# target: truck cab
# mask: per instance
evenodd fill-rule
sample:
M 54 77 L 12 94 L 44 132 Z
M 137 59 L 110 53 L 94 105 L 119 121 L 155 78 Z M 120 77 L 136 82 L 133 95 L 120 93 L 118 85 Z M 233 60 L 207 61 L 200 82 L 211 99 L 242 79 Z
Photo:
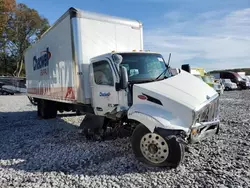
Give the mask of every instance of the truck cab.
M 147 83 L 158 81 L 164 79 L 164 77 L 171 77 L 170 73 L 161 54 L 144 52 L 123 52 L 119 53 L 111 53 L 96 57 L 91 59 L 90 71 L 91 77 L 91 85 L 93 97 L 92 103 L 94 107 L 95 113 L 99 115 L 104 115 L 118 105 L 125 107 L 131 106 L 133 102 L 132 92 L 134 84 L 138 84 Z M 123 83 L 119 83 L 121 76 L 122 67 L 126 69 L 126 77 L 128 77 L 126 86 L 127 92 L 123 90 L 125 86 L 121 85 Z M 122 58 L 122 62 L 119 66 L 115 63 L 117 55 L 118 55 Z M 167 70 L 165 74 L 160 76 L 160 78 L 156 78 L 165 70 Z M 108 98 L 110 100 L 102 100 Z
M 132 147 L 134 152 L 138 159 L 148 164 L 155 166 L 173 165 L 174 166 L 178 165 L 183 158 L 185 144 L 197 142 L 218 132 L 219 127 L 218 106 L 218 95 L 215 90 L 199 79 L 180 69 L 178 74 L 171 74 L 171 68 L 165 61 L 161 54 L 149 52 L 114 52 L 95 57 L 91 59 L 90 68 L 90 82 L 92 94 L 92 106 L 97 116 L 104 116 L 114 120 L 124 117 L 123 122 L 129 126 L 134 122 L 136 125 L 132 135 Z M 191 84 L 188 85 L 182 84 L 187 81 Z

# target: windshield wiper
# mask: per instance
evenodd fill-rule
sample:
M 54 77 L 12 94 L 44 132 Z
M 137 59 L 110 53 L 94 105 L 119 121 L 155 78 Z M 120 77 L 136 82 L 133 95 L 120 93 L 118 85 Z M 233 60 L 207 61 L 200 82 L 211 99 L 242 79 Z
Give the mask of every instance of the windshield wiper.
M 158 76 L 157 77 L 156 79 L 153 80 L 157 80 L 164 74 L 165 74 L 169 67 L 170 60 L 171 56 L 171 52 L 169 55 L 169 57 L 166 69 Z M 164 76 L 164 78 L 165 78 L 165 77 Z
M 158 77 L 153 80 L 157 80 L 164 74 L 165 74 L 168 69 L 167 67 Z

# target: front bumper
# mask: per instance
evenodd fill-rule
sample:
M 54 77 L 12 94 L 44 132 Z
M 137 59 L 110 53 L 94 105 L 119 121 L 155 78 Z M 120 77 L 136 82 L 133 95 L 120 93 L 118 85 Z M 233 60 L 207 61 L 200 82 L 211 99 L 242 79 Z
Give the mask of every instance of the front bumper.
M 220 120 L 213 120 L 215 121 L 201 123 L 197 123 L 196 125 L 192 127 L 190 132 L 189 141 L 191 143 L 195 143 L 200 141 L 204 139 L 212 136 L 219 133 L 219 128 Z

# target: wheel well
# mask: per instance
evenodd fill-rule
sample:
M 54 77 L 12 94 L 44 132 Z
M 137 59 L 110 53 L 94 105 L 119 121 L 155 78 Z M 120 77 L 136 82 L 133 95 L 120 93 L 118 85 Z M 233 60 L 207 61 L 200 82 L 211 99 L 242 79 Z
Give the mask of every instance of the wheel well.
M 159 133 L 164 136 L 168 136 L 175 135 L 181 137 L 183 139 L 184 139 L 188 136 L 187 135 L 183 130 L 177 130 L 165 129 L 158 127 L 156 127 L 155 130 L 155 132 Z

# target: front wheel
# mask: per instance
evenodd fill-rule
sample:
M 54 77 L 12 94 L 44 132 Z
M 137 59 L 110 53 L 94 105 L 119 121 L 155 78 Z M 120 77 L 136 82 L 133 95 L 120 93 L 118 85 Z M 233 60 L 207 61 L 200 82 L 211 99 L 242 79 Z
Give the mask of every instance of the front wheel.
M 184 145 L 176 140 L 176 136 L 169 136 L 165 138 L 161 134 L 156 132 L 152 133 L 142 124 L 139 124 L 134 131 L 132 137 L 132 148 L 135 155 L 138 160 L 151 166 L 159 167 L 160 166 L 172 167 L 176 167 L 181 163 L 184 158 Z

